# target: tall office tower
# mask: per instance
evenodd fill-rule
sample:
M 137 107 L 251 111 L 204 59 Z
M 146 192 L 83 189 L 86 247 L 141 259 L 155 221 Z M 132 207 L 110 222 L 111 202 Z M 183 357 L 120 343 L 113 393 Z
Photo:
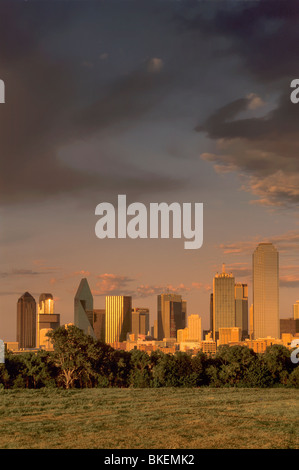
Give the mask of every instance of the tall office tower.
M 105 342 L 105 320 L 106 314 L 105 309 L 94 309 L 93 312 L 93 328 L 95 335 L 98 341 Z
M 100 341 L 105 344 L 105 328 L 106 312 L 104 308 L 100 308 L 98 309 L 94 309 L 93 312 L 93 330 L 96 337 L 98 341 Z
M 241 328 L 241 337 L 243 341 L 248 335 L 248 288 L 247 284 L 237 283 L 235 285 L 235 309 L 236 321 L 235 326 Z
M 119 342 L 126 341 L 127 333 L 131 333 L 132 315 L 132 296 L 106 296 L 106 310 L 105 333 L 105 337 L 106 343 L 110 344 L 115 342 Z
M 90 290 L 89 285 L 86 278 L 83 278 L 80 283 L 76 294 L 74 300 L 74 325 L 81 329 L 86 334 L 92 336 L 95 340 L 96 338 L 93 328 L 93 297 Z
M 297 300 L 295 304 L 293 306 L 293 316 L 294 320 L 295 320 L 299 319 L 299 300 Z
M 158 337 L 158 320 L 156 320 L 158 319 L 154 320 L 153 331 L 153 336 L 156 340 Z
M 182 321 L 185 326 L 187 323 L 187 302 L 186 300 L 182 300 Z
M 294 336 L 298 333 L 299 333 L 299 319 L 287 318 L 288 319 L 285 318 L 281 319 L 280 320 L 280 337 L 282 337 L 282 334 L 290 334 Z
M 181 295 L 173 294 L 162 294 L 157 296 L 158 305 L 157 308 L 158 336 L 158 340 L 162 340 L 165 338 L 177 338 L 177 330 L 185 328 L 186 324 L 186 301 L 183 301 Z
M 213 331 L 213 293 L 211 293 L 210 296 L 210 331 Z
M 18 299 L 17 306 L 17 341 L 19 344 L 19 348 L 32 348 L 36 347 L 36 302 L 32 295 L 26 292 Z
M 223 264 L 221 274 L 216 274 L 213 280 L 213 337 L 216 341 L 219 337 L 219 327 L 235 327 L 235 279 L 233 275 L 225 272 L 225 265 Z
M 198 342 L 202 341 L 202 326 L 201 317 L 198 316 L 200 315 L 192 314 L 188 316 L 188 340 L 196 342 Z
M 39 298 L 38 309 L 38 313 L 43 314 L 53 314 L 54 312 L 54 303 L 52 294 L 46 293 L 42 293 Z
M 44 293 L 39 296 L 37 319 L 37 333 L 36 346 L 38 347 L 42 346 L 51 349 L 52 345 L 47 335 L 47 333 L 56 329 L 60 326 L 60 314 L 54 314 L 54 303 L 52 294 Z
M 270 337 L 275 338 L 280 338 L 279 311 L 279 256 L 278 252 L 272 243 L 260 243 L 255 250 L 253 254 L 253 321 L 254 339 Z
M 249 337 L 252 341 L 253 339 L 253 304 L 251 304 L 249 311 Z
M 149 334 L 149 309 L 147 308 L 133 308 L 132 311 L 132 332 L 135 336 L 135 340 L 139 335 L 141 335 L 145 336 Z

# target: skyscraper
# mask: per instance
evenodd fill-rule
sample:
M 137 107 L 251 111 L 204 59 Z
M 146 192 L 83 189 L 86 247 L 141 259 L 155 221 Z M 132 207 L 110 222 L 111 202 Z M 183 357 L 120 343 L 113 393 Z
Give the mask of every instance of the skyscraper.
M 19 344 L 19 348 L 32 348 L 36 347 L 36 301 L 30 293 L 26 292 L 18 299 L 17 306 L 17 341 Z
M 93 297 L 91 292 L 86 278 L 83 278 L 80 283 L 74 300 L 74 324 L 84 332 L 84 333 L 89 335 L 96 339 L 96 337 L 93 328 Z
M 106 296 L 106 302 L 105 337 L 105 341 L 110 344 L 115 342 L 119 342 L 126 341 L 127 333 L 131 333 L 131 329 L 132 321 L 131 323 L 132 311 L 132 298 L 129 296 Z
M 213 331 L 213 293 L 211 293 L 210 296 L 210 331 Z
M 235 327 L 235 279 L 233 275 L 225 272 L 225 265 L 223 264 L 221 274 L 216 274 L 213 280 L 213 337 L 216 341 L 219 337 L 219 327 Z
M 241 330 L 241 338 L 244 340 L 248 335 L 248 288 L 247 284 L 237 283 L 235 285 L 235 310 L 236 318 L 235 327 L 239 327 Z
M 253 304 L 251 304 L 249 311 L 249 337 L 252 341 L 253 337 Z
M 297 300 L 295 304 L 293 306 L 293 317 L 295 320 L 299 319 L 299 300 Z
M 253 329 L 254 339 L 270 337 L 275 338 L 280 338 L 279 313 L 279 256 L 278 252 L 272 243 L 260 243 L 255 250 L 253 254 Z
M 146 336 L 149 332 L 149 309 L 147 308 L 133 308 L 132 311 L 132 332 L 135 336 L 137 339 L 138 335 L 141 335 Z
M 175 294 L 162 294 L 157 296 L 157 301 L 158 305 L 157 312 L 158 340 L 162 340 L 165 338 L 177 338 L 177 330 L 185 328 L 186 324 L 186 301 L 183 301 L 181 295 Z
M 187 319 L 188 325 L 188 340 L 191 341 L 198 342 L 202 341 L 202 328 L 201 317 L 198 316 L 200 315 L 192 314 L 188 316 L 188 321 Z
M 94 309 L 93 312 L 93 329 L 96 337 L 99 341 L 104 342 L 105 342 L 105 322 L 106 314 L 105 309 Z
M 36 346 L 38 347 L 43 346 L 47 348 L 51 348 L 52 344 L 47 336 L 47 333 L 56 329 L 60 326 L 60 314 L 54 314 L 54 303 L 52 294 L 46 293 L 42 293 L 39 298 L 37 318 L 37 333 Z

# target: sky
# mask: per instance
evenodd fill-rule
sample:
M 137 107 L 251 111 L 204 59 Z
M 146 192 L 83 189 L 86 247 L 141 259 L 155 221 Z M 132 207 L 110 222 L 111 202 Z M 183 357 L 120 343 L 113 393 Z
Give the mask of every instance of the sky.
M 40 293 L 53 293 L 56 313 L 61 313 L 61 324 L 73 321 L 74 296 L 82 278 L 86 277 L 94 297 L 94 308 L 104 308 L 106 295 L 132 295 L 133 307 L 149 307 L 151 325 L 156 318 L 157 295 L 164 292 L 179 293 L 187 302 L 187 313 L 201 315 L 204 330 L 209 328 L 209 301 L 214 275 L 222 270 L 222 262 L 238 282 L 249 283 L 249 305 L 252 301 L 252 254 L 258 243 L 268 241 L 275 245 L 280 255 L 280 318 L 291 318 L 293 305 L 299 298 L 299 132 L 299 106 L 290 101 L 290 82 L 299 76 L 299 65 L 296 48 L 299 40 L 299 3 L 295 1 L 113 1 L 18 1 L 0 2 L 0 78 L 5 82 L 5 103 L 0 105 L 0 335 L 5 341 L 16 341 L 16 307 L 18 298 L 27 290 L 38 300 Z M 197 250 L 185 250 L 183 239 L 98 239 L 95 234 L 95 207 L 103 201 L 117 205 L 118 194 L 126 194 L 128 203 L 179 202 L 203 202 L 203 246 Z

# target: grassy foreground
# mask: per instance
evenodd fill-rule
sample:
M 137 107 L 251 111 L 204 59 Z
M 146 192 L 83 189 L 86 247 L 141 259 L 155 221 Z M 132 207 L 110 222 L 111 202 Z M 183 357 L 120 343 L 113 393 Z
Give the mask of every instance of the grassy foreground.
M 152 389 L 118 389 L 93 389 L 71 390 L 52 389 L 30 390 L 5 390 L 0 392 L 0 448 L 65 448 L 145 449 L 256 448 L 299 448 L 298 389 L 213 389 L 209 388 L 193 389 L 174 388 Z

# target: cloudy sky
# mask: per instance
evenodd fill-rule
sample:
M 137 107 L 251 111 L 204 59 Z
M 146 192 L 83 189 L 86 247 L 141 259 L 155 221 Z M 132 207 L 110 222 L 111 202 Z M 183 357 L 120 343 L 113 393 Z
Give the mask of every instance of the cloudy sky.
M 105 295 L 133 295 L 133 307 L 150 307 L 152 323 L 156 316 L 156 295 L 165 291 L 181 293 L 188 303 L 188 313 L 202 316 L 204 329 L 209 327 L 209 298 L 213 277 L 224 262 L 239 282 L 248 282 L 251 303 L 252 252 L 260 241 L 272 241 L 280 252 L 280 317 L 291 317 L 293 304 L 299 297 L 299 106 L 290 102 L 290 82 L 299 76 L 297 45 L 299 41 L 299 3 L 295 1 L 125 1 L 11 1 L 0 3 L 0 77 L 5 83 L 5 104 L 0 104 L 0 278 L 0 335 L 5 340 L 16 340 L 16 301 L 27 290 L 37 299 L 42 292 L 51 292 L 56 300 L 55 311 L 61 314 L 62 323 L 73 321 L 73 298 L 81 278 L 86 276 L 93 292 L 95 309 L 104 307 Z M 95 206 L 104 201 L 116 204 L 118 194 L 126 194 L 129 202 L 204 202 L 204 242 L 200 250 L 185 250 L 183 240 L 118 239 L 102 241 L 95 236 Z

